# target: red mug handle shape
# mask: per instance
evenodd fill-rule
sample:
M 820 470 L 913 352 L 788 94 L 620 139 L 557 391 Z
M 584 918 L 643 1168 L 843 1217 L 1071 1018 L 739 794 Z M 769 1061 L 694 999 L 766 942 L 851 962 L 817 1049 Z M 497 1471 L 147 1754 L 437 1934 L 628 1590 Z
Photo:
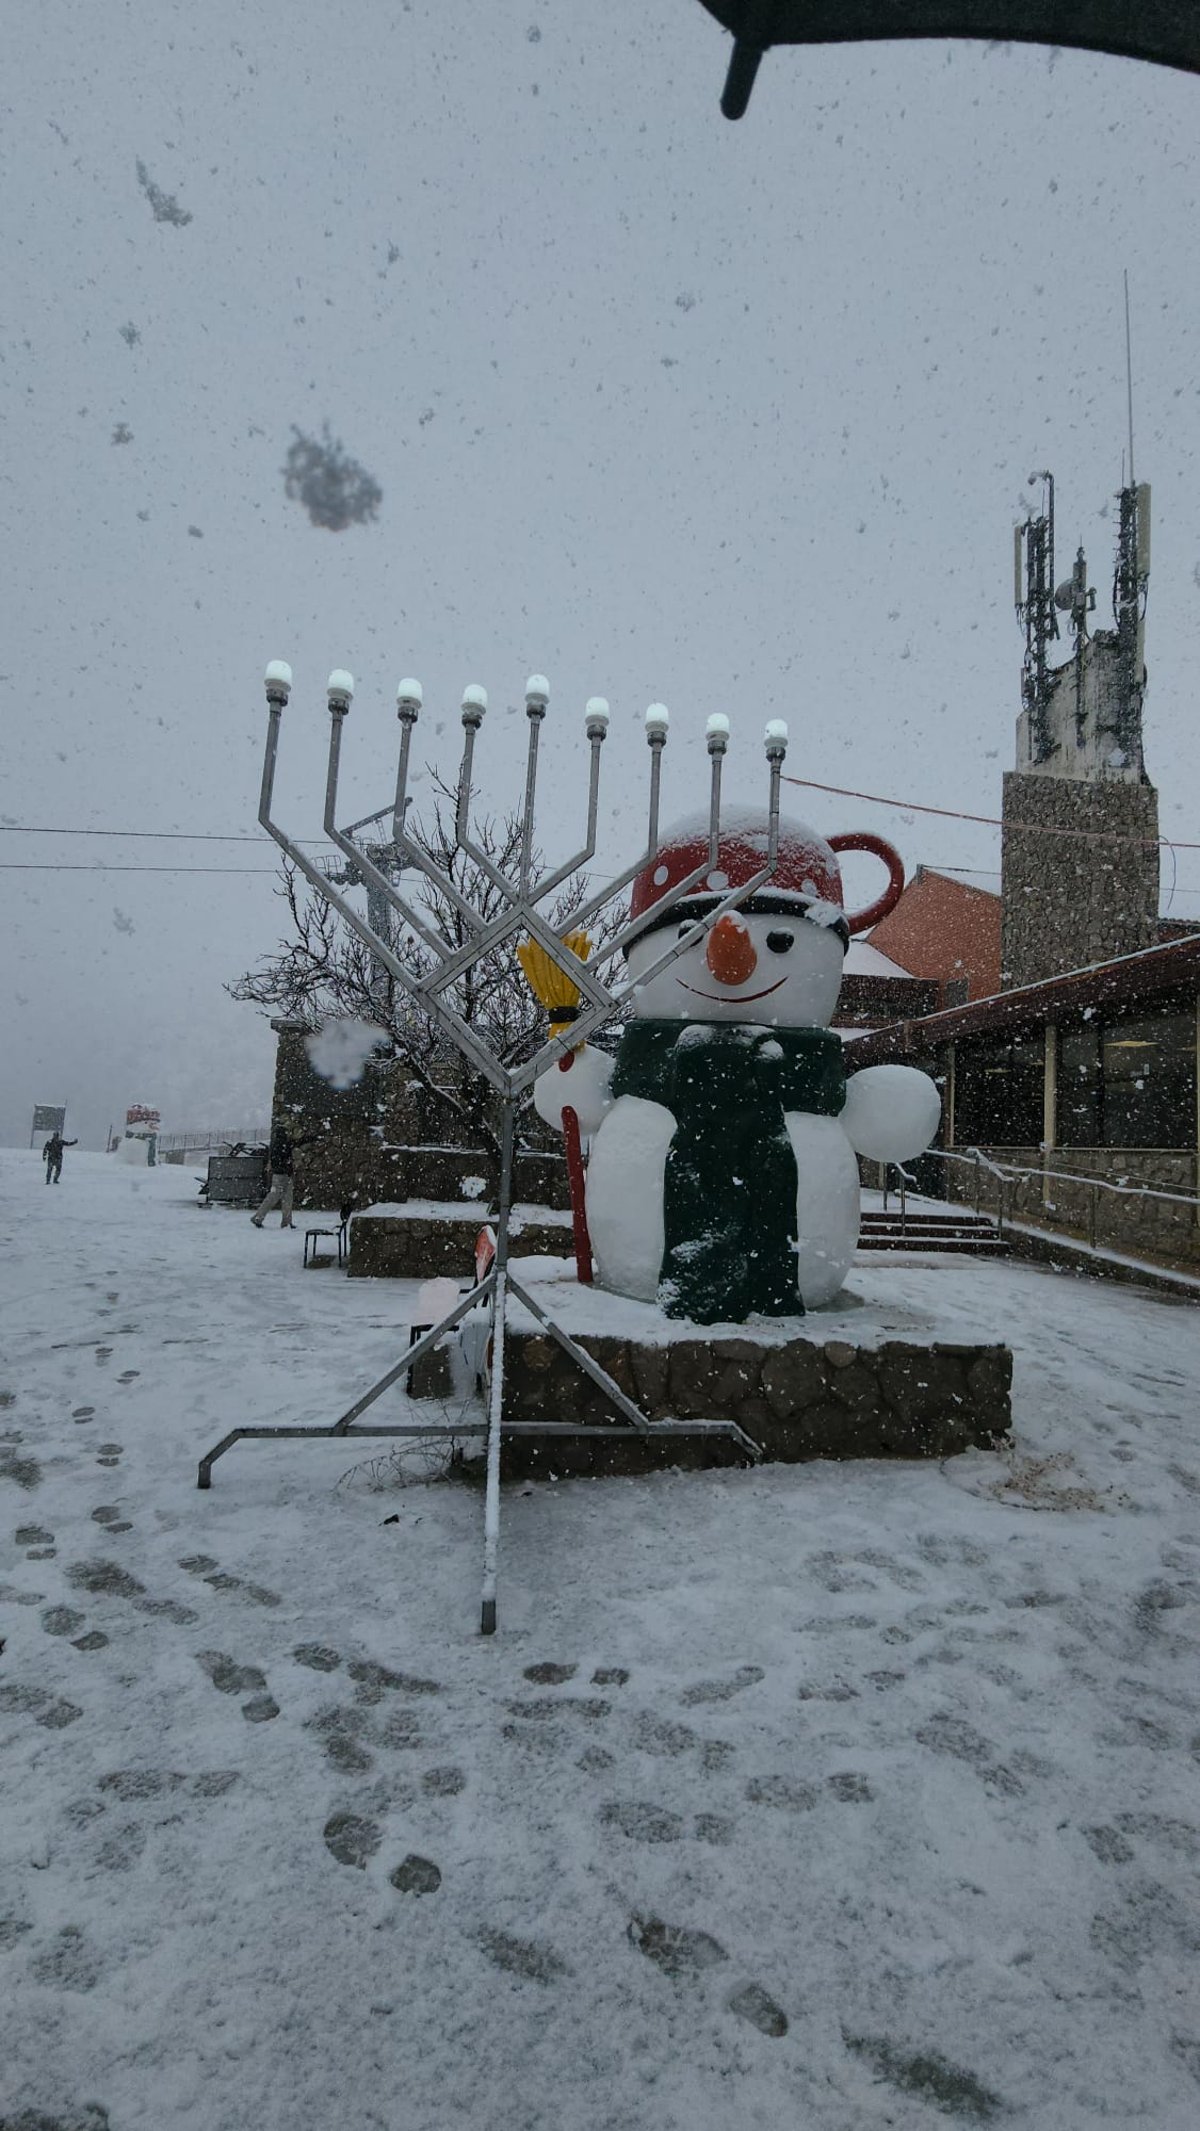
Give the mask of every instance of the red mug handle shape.
M 851 936 L 877 923 L 894 908 L 904 890 L 905 880 L 903 859 L 893 846 L 883 838 L 871 832 L 862 831 L 834 834 L 827 840 L 834 852 L 863 851 L 879 857 L 887 867 L 889 876 L 887 886 L 876 900 L 859 912 L 847 915 L 847 923 Z

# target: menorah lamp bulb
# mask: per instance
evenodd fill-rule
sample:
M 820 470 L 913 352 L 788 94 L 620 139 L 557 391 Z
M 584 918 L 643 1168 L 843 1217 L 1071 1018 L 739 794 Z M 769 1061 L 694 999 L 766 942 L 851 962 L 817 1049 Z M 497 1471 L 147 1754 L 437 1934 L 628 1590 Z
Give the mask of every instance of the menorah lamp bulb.
M 785 750 L 788 742 L 788 727 L 786 721 L 779 719 L 772 719 L 767 722 L 764 732 L 764 741 L 769 755 L 772 750 Z
M 660 703 L 653 703 L 647 709 L 645 715 L 645 727 L 648 740 L 665 740 L 669 726 L 669 712 L 666 706 Z
M 286 692 L 290 691 L 293 680 L 292 667 L 284 660 L 272 660 L 267 665 L 264 678 L 266 687 L 281 689 Z
M 610 714 L 608 700 L 598 696 L 587 699 L 585 714 L 588 737 L 596 736 L 603 738 L 608 729 Z
M 549 684 L 544 675 L 534 674 L 527 680 L 525 688 L 525 699 L 527 710 L 531 712 L 538 710 L 544 712 L 549 700 Z
M 711 744 L 714 740 L 728 741 L 730 734 L 730 720 L 726 714 L 718 712 L 710 715 L 706 722 L 706 737 Z
M 464 691 L 461 708 L 463 726 L 479 726 L 487 709 L 487 692 L 482 686 L 470 685 Z
M 404 678 L 397 683 L 396 696 L 398 706 L 409 706 L 414 710 L 419 710 L 423 703 L 423 692 L 422 685 L 418 680 L 411 678 Z
M 329 676 L 327 684 L 327 695 L 331 703 L 336 699 L 343 700 L 347 706 L 353 700 L 354 690 L 354 678 L 346 669 L 334 669 Z

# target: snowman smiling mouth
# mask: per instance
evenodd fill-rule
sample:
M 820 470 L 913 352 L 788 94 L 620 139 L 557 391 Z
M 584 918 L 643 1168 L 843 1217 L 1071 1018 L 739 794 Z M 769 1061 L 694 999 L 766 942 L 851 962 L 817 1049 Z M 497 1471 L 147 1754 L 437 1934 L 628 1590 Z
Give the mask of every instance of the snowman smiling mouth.
M 736 1003 L 740 1004 L 763 998 L 770 995 L 788 981 L 786 974 L 770 986 L 750 994 L 738 993 Z M 676 982 L 684 989 L 695 995 L 721 1003 L 729 998 L 729 992 L 715 994 L 686 984 L 682 978 L 677 978 Z

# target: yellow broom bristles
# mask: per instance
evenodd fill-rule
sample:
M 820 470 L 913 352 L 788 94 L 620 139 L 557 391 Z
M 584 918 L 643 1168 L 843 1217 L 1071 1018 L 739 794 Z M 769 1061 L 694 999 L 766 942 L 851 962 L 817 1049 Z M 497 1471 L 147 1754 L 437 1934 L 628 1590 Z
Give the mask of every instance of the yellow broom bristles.
M 526 941 L 517 947 L 518 958 L 532 992 L 547 1012 L 552 1036 L 571 1022 L 579 996 L 578 986 L 537 941 Z M 566 935 L 563 944 L 583 962 L 590 955 L 591 940 L 584 931 Z

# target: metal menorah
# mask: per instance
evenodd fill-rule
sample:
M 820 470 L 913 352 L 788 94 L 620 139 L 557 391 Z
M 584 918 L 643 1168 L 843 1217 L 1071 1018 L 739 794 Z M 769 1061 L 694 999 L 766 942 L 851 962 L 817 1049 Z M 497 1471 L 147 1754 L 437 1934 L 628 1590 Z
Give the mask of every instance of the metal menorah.
M 609 725 L 608 704 L 598 697 L 587 701 L 584 720 L 589 753 L 586 825 L 582 847 L 554 870 L 538 872 L 535 833 L 539 745 L 549 700 L 547 682 L 536 675 L 525 686 L 528 746 L 516 865 L 505 872 L 471 833 L 475 748 L 488 705 L 484 689 L 472 685 L 462 698 L 463 751 L 456 785 L 455 843 L 499 896 L 500 912 L 488 919 L 406 829 L 410 756 L 424 698 L 419 682 L 404 679 L 396 691 L 401 744 L 392 806 L 339 829 L 336 814 L 343 729 L 354 695 L 353 677 L 339 669 L 330 674 L 327 690 L 330 728 L 323 830 L 348 864 L 346 874 L 369 891 L 366 918 L 270 816 L 281 723 L 293 684 L 290 666 L 274 661 L 265 670 L 268 724 L 258 820 L 292 863 L 368 948 L 372 956 L 495 1090 L 501 1103 L 501 1151 L 495 1256 L 489 1269 L 403 1357 L 329 1426 L 249 1426 L 233 1429 L 199 1463 L 198 1486 L 209 1488 L 213 1463 L 242 1438 L 485 1437 L 487 1465 L 481 1627 L 486 1635 L 497 1626 L 501 1435 L 586 1436 L 636 1432 L 653 1438 L 710 1435 L 728 1438 L 748 1460 L 758 1457 L 758 1447 L 733 1421 L 650 1421 L 594 1358 L 552 1318 L 509 1264 L 516 1106 L 539 1076 L 613 1018 L 633 991 L 630 978 L 611 968 L 635 940 L 697 888 L 719 893 L 717 904 L 679 930 L 638 974 L 639 984 L 658 974 L 767 883 L 776 870 L 781 772 L 787 745 L 786 725 L 773 719 L 765 728 L 769 777 L 767 847 L 762 866 L 740 888 L 709 880 L 719 865 L 722 770 L 729 742 L 729 720 L 718 712 L 706 722 L 710 785 L 707 854 L 637 919 L 625 921 L 597 951 L 583 959 L 566 942 L 607 908 L 614 908 L 637 876 L 658 857 L 661 773 L 670 720 L 664 706 L 654 703 L 644 715 L 650 763 L 646 845 L 630 866 L 556 925 L 542 913 L 548 897 L 588 865 L 595 852 L 602 752 Z M 481 958 L 514 940 L 534 939 L 579 995 L 575 1018 L 518 1065 L 508 1064 L 455 1006 L 454 990 Z M 485 1305 L 490 1309 L 491 1353 L 484 1417 L 471 1424 L 359 1423 L 363 1414 L 470 1313 Z M 514 1298 L 608 1398 L 616 1417 L 612 1424 L 504 1419 L 506 1317 Z M 463 920 L 466 942 L 457 946 L 441 934 L 431 907 L 406 892 L 405 875 L 425 881 Z M 430 952 L 427 969 L 407 961 L 391 927 L 376 922 L 387 910 Z M 391 814 L 391 841 L 382 846 L 379 825 Z

